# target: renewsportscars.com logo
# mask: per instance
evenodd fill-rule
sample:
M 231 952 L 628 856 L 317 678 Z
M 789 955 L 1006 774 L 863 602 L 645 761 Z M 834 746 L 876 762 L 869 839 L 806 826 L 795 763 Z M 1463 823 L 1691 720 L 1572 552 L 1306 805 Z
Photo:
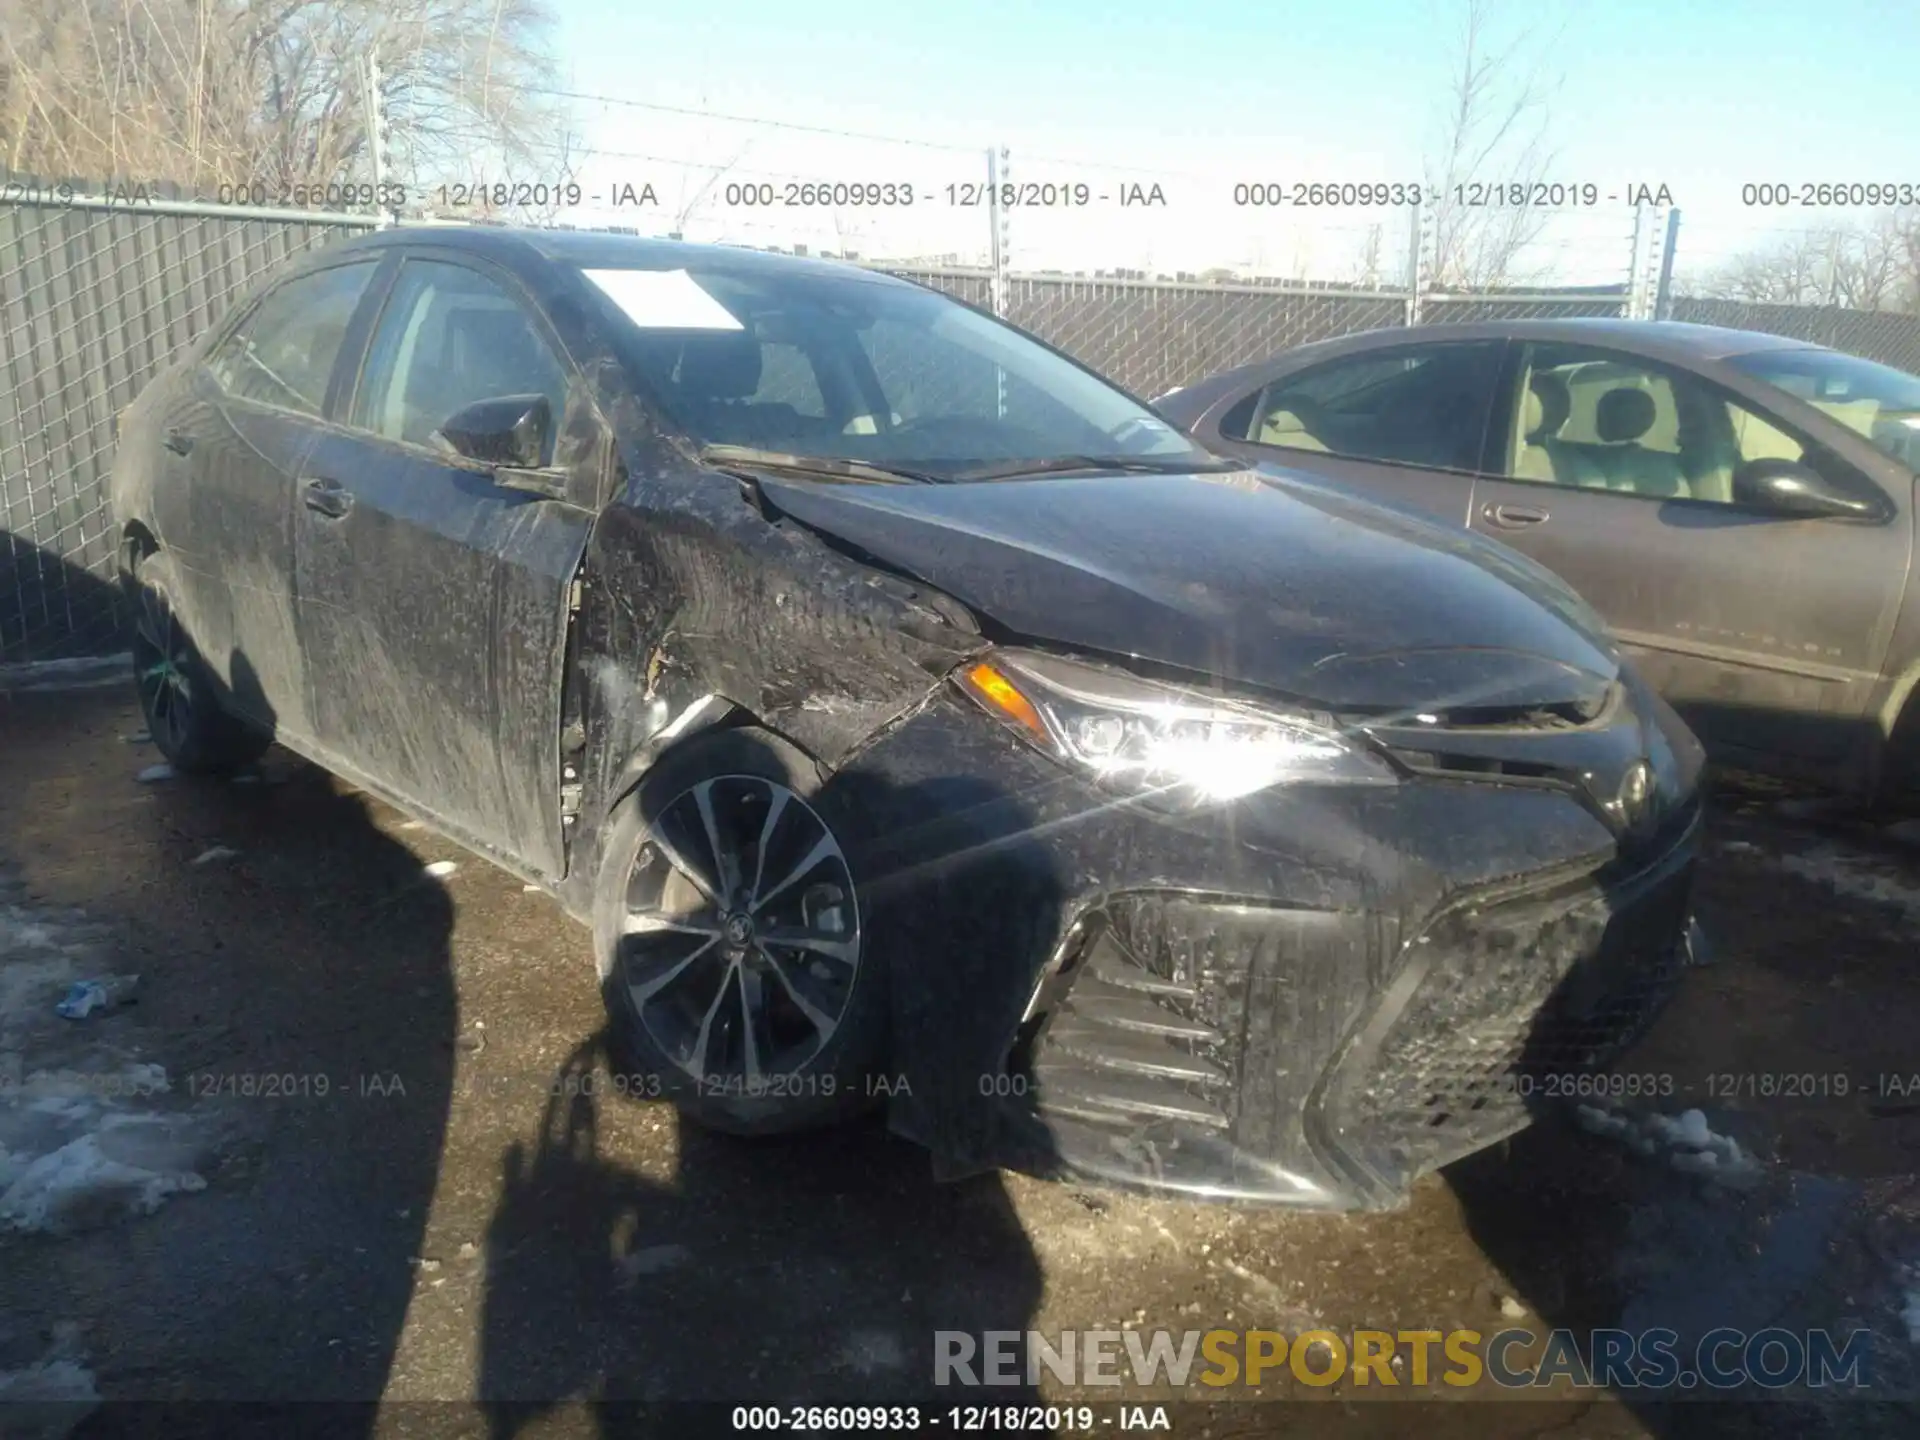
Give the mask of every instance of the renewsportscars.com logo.
M 1310 1330 L 1291 1335 L 1273 1330 L 1062 1331 L 1051 1337 L 1036 1331 L 934 1332 L 934 1384 L 943 1387 L 1033 1386 L 1048 1378 L 1069 1386 L 1252 1387 L 1288 1381 L 1314 1386 L 1378 1387 L 1423 1386 L 1527 1388 L 1565 1385 L 1626 1390 L 1731 1390 L 1745 1386 L 1871 1389 L 1866 1365 L 1871 1332 L 1715 1329 L 1690 1342 L 1671 1329 L 1536 1332 L 1512 1327 L 1487 1335 L 1475 1330 Z

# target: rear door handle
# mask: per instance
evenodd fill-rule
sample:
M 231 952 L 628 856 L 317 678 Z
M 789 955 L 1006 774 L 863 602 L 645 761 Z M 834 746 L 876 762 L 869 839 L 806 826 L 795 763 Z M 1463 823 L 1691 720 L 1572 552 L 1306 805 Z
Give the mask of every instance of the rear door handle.
M 354 496 L 336 481 L 323 477 L 308 479 L 303 486 L 302 497 L 306 507 L 328 518 L 339 518 L 345 516 L 352 508 Z
M 169 429 L 165 434 L 162 442 L 165 448 L 175 454 L 185 456 L 193 449 L 194 437 L 189 433 L 179 429 Z
M 1534 506 L 1499 503 L 1489 503 L 1482 507 L 1482 515 L 1491 524 L 1500 528 L 1513 530 L 1522 529 L 1541 524 L 1549 519 L 1549 513 L 1546 509 Z

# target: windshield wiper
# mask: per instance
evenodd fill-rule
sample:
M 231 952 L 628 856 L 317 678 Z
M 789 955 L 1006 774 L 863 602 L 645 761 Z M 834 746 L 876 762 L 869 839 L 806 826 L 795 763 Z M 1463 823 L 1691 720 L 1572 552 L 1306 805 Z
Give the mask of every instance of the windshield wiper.
M 778 470 L 872 483 L 898 483 L 902 481 L 936 483 L 941 477 L 913 469 L 837 457 L 811 456 L 731 444 L 709 444 L 698 451 L 701 462 L 718 467 L 742 467 Z
M 1056 456 L 1005 461 L 958 471 L 948 478 L 956 482 L 984 481 L 1048 474 L 1089 471 L 1116 471 L 1126 473 L 1174 474 L 1209 473 L 1242 468 L 1242 463 L 1207 455 L 1199 459 L 1137 456 L 1060 455 Z

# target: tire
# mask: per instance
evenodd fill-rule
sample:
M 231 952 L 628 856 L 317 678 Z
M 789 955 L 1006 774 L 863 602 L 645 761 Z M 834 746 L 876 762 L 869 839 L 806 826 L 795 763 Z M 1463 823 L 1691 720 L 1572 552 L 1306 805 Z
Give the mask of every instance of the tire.
M 781 1134 L 840 1123 L 871 1108 L 869 1079 L 886 1057 L 889 1022 L 884 967 L 865 951 L 872 920 L 856 875 L 858 820 L 820 798 L 827 777 L 802 751 L 763 730 L 734 729 L 695 739 L 663 759 L 611 814 L 594 900 L 594 942 L 614 1061 L 634 1073 L 625 1077 L 627 1093 L 665 1096 L 702 1127 L 738 1135 Z
M 132 650 L 141 708 L 156 748 L 175 769 L 185 773 L 226 774 L 252 763 L 268 748 L 272 739 L 222 709 L 217 687 L 197 649 L 177 618 L 178 583 L 171 561 L 162 554 L 143 558 L 127 582 L 133 613 Z

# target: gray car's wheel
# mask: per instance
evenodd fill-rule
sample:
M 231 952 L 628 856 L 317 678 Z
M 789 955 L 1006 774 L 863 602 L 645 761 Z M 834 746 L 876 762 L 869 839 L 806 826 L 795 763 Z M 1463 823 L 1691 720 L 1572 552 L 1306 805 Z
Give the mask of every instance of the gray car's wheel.
M 143 558 L 127 584 L 133 610 L 132 652 L 141 707 L 156 749 L 180 772 L 224 774 L 253 762 L 267 749 L 272 739 L 221 709 L 216 688 L 200 656 L 177 616 L 177 583 L 171 562 L 162 554 Z
M 692 742 L 663 761 L 611 816 L 595 901 L 595 946 L 615 1051 L 636 1073 L 635 1092 L 666 1095 L 699 1124 L 737 1134 L 778 1133 L 833 1123 L 868 1108 L 869 1078 L 886 1053 L 887 1007 L 883 970 L 867 952 L 867 918 L 845 830 L 854 822 L 818 802 L 824 776 L 803 752 L 764 731 L 730 730 Z

